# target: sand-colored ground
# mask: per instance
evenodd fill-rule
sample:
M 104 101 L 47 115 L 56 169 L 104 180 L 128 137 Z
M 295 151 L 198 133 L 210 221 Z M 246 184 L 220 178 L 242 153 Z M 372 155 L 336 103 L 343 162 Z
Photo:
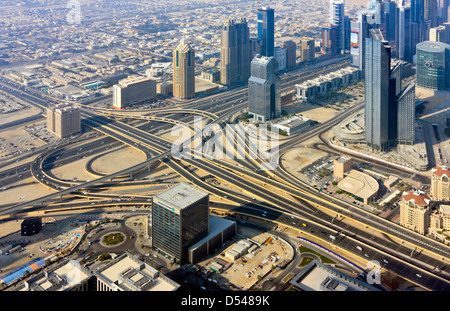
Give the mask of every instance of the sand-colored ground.
M 138 164 L 146 160 L 145 154 L 131 147 L 126 148 L 113 151 L 102 156 L 93 161 L 92 168 L 97 172 L 107 174 L 111 174 L 116 172 Z
M 31 108 L 26 109 L 22 109 L 22 110 L 11 113 L 4 114 L 0 114 L 0 125 L 25 118 L 36 115 L 36 114 L 40 113 L 40 109 L 37 108 L 33 106 L 28 106 Z
M 87 157 L 62 166 L 56 168 L 51 170 L 51 173 L 57 178 L 65 180 L 72 180 L 76 178 L 81 181 L 85 181 L 95 179 L 95 177 L 91 175 L 85 170 L 87 162 L 94 156 L 90 156 L 92 157 Z
M 288 105 L 285 105 L 281 108 L 289 113 L 289 114 L 294 113 L 299 113 L 306 117 L 310 118 L 312 120 L 322 123 L 329 120 L 335 116 L 340 112 L 330 108 L 326 108 L 314 105 L 299 102 L 295 102 Z
M 54 191 L 43 185 L 39 183 L 31 184 L 25 184 L 25 181 L 21 181 L 20 184 L 24 184 L 23 186 L 11 188 L 4 190 L 0 192 L 0 204 L 7 204 L 23 202 L 39 198 L 46 195 L 54 193 Z M 31 176 L 29 180 L 32 180 Z
M 295 176 L 299 178 L 303 178 L 303 175 L 298 172 L 299 171 L 308 165 L 328 155 L 327 153 L 316 150 L 317 149 L 304 148 L 298 147 L 300 148 L 295 148 L 285 153 L 282 159 L 284 168 L 289 172 Z

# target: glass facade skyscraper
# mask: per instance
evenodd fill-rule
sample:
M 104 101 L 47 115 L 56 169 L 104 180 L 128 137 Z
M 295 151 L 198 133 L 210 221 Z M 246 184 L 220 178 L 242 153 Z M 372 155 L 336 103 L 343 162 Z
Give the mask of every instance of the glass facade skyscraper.
M 227 20 L 222 27 L 221 38 L 221 63 L 220 68 L 221 75 L 220 79 L 222 84 L 232 87 L 247 82 L 250 75 L 251 49 L 251 45 L 249 35 L 249 30 L 247 22 L 245 19 L 238 19 L 237 21 L 233 20 Z
M 365 70 L 364 74 L 365 80 L 365 132 L 366 142 L 369 147 L 376 150 L 387 150 L 389 143 L 389 88 L 391 49 L 387 42 L 371 38 L 365 38 Z
M 407 85 L 404 90 L 398 95 L 397 100 L 397 113 L 398 117 L 397 122 L 397 142 L 400 144 L 406 144 L 410 145 L 414 144 L 415 136 L 415 83 L 413 82 Z
M 274 39 L 275 25 L 274 27 L 275 20 L 274 13 L 274 9 L 267 7 L 263 7 L 258 9 L 257 16 L 257 31 L 258 39 L 260 39 L 262 43 L 261 48 L 261 55 L 270 57 L 274 55 Z
M 330 0 L 330 24 L 335 25 L 337 28 L 336 44 L 338 52 L 339 53 L 345 50 L 345 40 L 346 36 L 345 31 L 346 30 L 345 23 L 345 7 L 344 0 Z
M 162 252 L 173 258 L 176 262 L 183 263 L 187 262 L 188 258 L 188 248 L 200 240 L 208 235 L 209 227 L 209 194 L 199 190 L 193 186 L 182 183 L 164 192 L 153 197 L 152 216 L 152 246 Z
M 427 41 L 417 44 L 416 49 L 417 60 L 416 63 L 416 82 L 418 87 L 421 87 L 434 90 L 446 90 L 450 89 L 450 45 L 440 42 Z
M 253 115 L 255 120 L 264 122 L 281 116 L 281 80 L 278 74 L 278 62 L 272 57 L 265 57 L 257 54 L 251 63 L 251 77 L 249 78 L 248 89 L 249 114 Z

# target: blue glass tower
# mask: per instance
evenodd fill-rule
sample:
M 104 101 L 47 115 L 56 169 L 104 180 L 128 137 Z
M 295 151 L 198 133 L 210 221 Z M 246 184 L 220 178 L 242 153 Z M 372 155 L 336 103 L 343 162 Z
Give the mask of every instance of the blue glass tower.
M 274 56 L 274 33 L 275 29 L 274 24 L 274 9 L 267 7 L 263 7 L 258 9 L 257 16 L 257 21 L 258 27 L 257 29 L 258 39 L 260 39 L 262 43 L 261 48 L 261 55 L 269 57 Z
M 390 70 L 391 50 L 386 41 L 379 40 L 366 37 L 365 42 L 365 108 L 365 133 L 367 145 L 373 149 L 383 151 L 388 149 L 389 145 L 389 104 Z

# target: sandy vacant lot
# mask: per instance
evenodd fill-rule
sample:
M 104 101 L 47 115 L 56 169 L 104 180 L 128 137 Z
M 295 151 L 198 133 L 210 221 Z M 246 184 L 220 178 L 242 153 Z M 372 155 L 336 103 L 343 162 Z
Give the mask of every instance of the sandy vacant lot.
M 297 102 L 299 103 L 295 103 L 295 102 L 288 105 L 285 105 L 281 108 L 290 114 L 293 113 L 299 113 L 306 117 L 310 118 L 312 120 L 317 121 L 321 123 L 327 121 L 337 115 L 340 112 L 334 109 L 321 107 L 314 105 Z
M 54 193 L 54 191 L 43 185 L 39 183 L 33 184 L 25 184 L 22 186 L 8 189 L 0 192 L 0 204 L 7 204 L 23 202 L 39 198 L 46 195 Z M 32 180 L 32 178 L 29 179 Z
M 111 174 L 116 172 L 138 164 L 146 160 L 145 154 L 135 149 L 135 148 L 128 147 L 120 150 L 113 151 L 102 156 L 93 161 L 92 168 L 97 172 L 107 174 Z

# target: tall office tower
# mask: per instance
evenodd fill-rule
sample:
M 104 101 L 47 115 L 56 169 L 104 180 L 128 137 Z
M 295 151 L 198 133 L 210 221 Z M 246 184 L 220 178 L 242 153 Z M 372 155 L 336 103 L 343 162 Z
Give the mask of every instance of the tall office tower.
M 419 192 L 410 191 L 408 192 L 404 192 L 402 196 L 402 200 L 400 202 L 400 225 L 417 232 L 421 234 L 426 234 L 430 225 L 430 215 L 431 209 L 429 205 L 431 201 L 430 198 L 423 193 Z
M 195 97 L 195 51 L 183 38 L 173 53 L 173 96 L 180 99 L 189 99 Z
M 304 37 L 300 40 L 301 46 L 301 61 L 307 61 L 305 62 L 313 61 L 315 58 L 315 42 L 314 38 Z
M 253 115 L 255 121 L 266 121 L 280 117 L 281 113 L 281 80 L 278 74 L 278 65 L 275 59 L 271 57 L 256 55 L 251 64 L 251 77 L 249 78 L 248 89 L 249 114 Z
M 424 0 L 424 20 L 429 20 L 431 23 L 431 28 L 433 27 L 437 27 L 438 25 L 438 19 L 437 12 L 438 14 L 437 0 Z
M 296 43 L 290 40 L 288 41 L 284 41 L 283 44 L 283 48 L 286 49 L 286 65 L 287 69 L 291 69 L 295 67 L 296 65 Z
M 415 140 L 415 84 L 416 83 L 412 82 L 407 85 L 397 97 L 397 110 L 398 108 L 397 117 L 398 115 L 397 124 L 397 140 L 398 144 L 413 145 Z
M 439 42 L 426 41 L 417 44 L 416 51 L 417 58 L 416 63 L 416 83 L 417 87 L 420 87 L 433 90 L 446 90 L 450 89 L 450 45 L 445 43 Z
M 345 36 L 346 38 L 345 29 L 345 5 L 344 0 L 330 0 L 330 24 L 334 25 L 337 29 L 336 38 L 337 53 L 341 53 L 345 51 Z
M 181 183 L 160 194 L 153 196 L 152 219 L 152 247 L 156 248 L 169 256 L 181 264 L 188 262 L 188 248 L 200 240 L 208 235 L 209 227 L 209 194 L 199 190 L 192 185 Z
M 156 88 L 156 80 L 147 77 L 139 76 L 131 76 L 127 78 L 119 81 L 119 83 L 113 86 L 113 106 L 118 109 L 122 109 L 128 106 L 142 102 L 146 100 L 154 99 L 157 95 Z
M 221 37 L 221 63 L 220 67 L 221 75 L 221 83 L 230 87 L 232 87 L 247 82 L 250 75 L 251 49 L 249 34 L 249 28 L 245 19 L 238 19 L 237 21 L 231 20 L 226 21 L 222 28 Z
M 426 40 L 427 36 L 424 32 L 425 32 L 424 15 L 424 1 L 426 0 L 411 0 L 411 21 L 417 24 L 418 39 L 418 43 Z
M 274 40 L 275 24 L 274 9 L 267 7 L 263 7 L 258 9 L 257 16 L 257 33 L 258 37 L 262 42 L 261 51 L 261 55 L 269 57 L 274 55 Z
M 65 138 L 77 133 L 81 132 L 81 123 L 80 112 L 79 108 L 72 106 L 68 104 L 59 104 L 52 107 L 46 108 L 47 116 L 47 130 L 52 134 L 59 138 Z
M 412 62 L 413 53 L 411 26 L 411 8 L 404 5 L 404 0 L 400 0 L 397 7 L 398 15 L 398 26 L 396 34 L 396 58 L 410 62 Z
M 447 22 L 448 16 L 448 11 L 450 4 L 450 0 L 438 0 L 437 7 L 438 25 L 440 25 L 446 22 Z
M 262 44 L 262 40 L 261 40 L 258 38 L 250 38 L 250 47 L 251 53 L 250 51 L 251 59 L 253 59 L 257 54 L 261 55 Z
M 395 35 L 397 27 L 397 3 L 392 0 L 384 0 L 384 9 L 386 30 L 385 33 L 385 39 L 389 41 L 390 42 L 394 42 L 395 39 Z
M 333 56 L 337 54 L 337 27 L 334 25 L 330 25 L 321 28 L 322 50 L 322 52 L 326 54 L 328 56 Z
M 365 43 L 365 69 L 364 73 L 365 79 L 365 137 L 367 145 L 373 149 L 382 151 L 387 150 L 388 146 L 389 116 L 389 88 L 391 49 L 387 42 L 373 38 L 366 38 Z
M 398 96 L 402 90 L 402 80 L 404 76 L 404 67 L 406 63 L 406 62 L 399 60 L 393 60 L 391 63 L 391 74 L 390 72 L 391 77 L 392 77 L 396 78 L 395 95 Z
M 388 139 L 388 146 L 395 146 L 397 142 L 398 128 L 398 117 L 399 119 L 398 110 L 398 104 L 396 94 L 396 78 L 391 76 L 389 78 L 389 84 L 388 93 L 389 91 L 388 100 Z
M 287 65 L 287 59 L 286 61 L 287 56 L 287 52 L 285 48 L 279 47 L 275 47 L 274 52 L 274 57 L 278 64 L 278 69 L 281 70 L 285 70 Z
M 366 38 L 370 37 L 370 33 L 369 30 L 372 29 L 377 28 L 378 24 L 376 22 L 376 11 L 372 10 L 363 10 L 357 12 L 357 20 L 351 22 L 351 45 L 350 52 L 352 61 L 351 62 L 352 66 L 358 67 L 363 73 L 364 69 L 364 64 L 365 44 L 364 42 Z
M 431 180 L 430 195 L 434 200 L 441 201 L 450 201 L 450 170 L 446 165 L 441 167 L 436 167 L 432 169 Z

